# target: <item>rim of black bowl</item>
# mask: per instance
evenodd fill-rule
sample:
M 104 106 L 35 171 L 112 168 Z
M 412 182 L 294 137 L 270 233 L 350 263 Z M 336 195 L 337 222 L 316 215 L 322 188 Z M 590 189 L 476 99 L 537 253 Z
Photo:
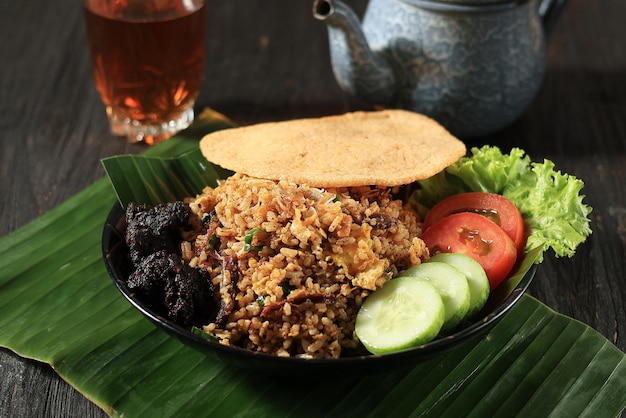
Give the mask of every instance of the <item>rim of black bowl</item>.
M 126 225 L 123 207 L 118 202 L 110 211 L 105 222 L 102 237 L 102 252 L 107 271 L 118 289 L 133 307 L 154 323 L 180 338 L 197 346 L 222 352 L 227 355 L 235 355 L 247 360 L 261 361 L 269 367 L 287 365 L 291 367 L 330 368 L 338 368 L 349 366 L 378 369 L 392 363 L 409 359 L 415 361 L 441 354 L 456 346 L 460 342 L 480 334 L 495 324 L 504 314 L 510 310 L 526 291 L 535 274 L 537 266 L 533 265 L 503 300 L 494 307 L 487 302 L 492 309 L 470 325 L 448 336 L 437 339 L 423 345 L 384 355 L 369 354 L 331 359 L 311 359 L 296 357 L 283 357 L 225 345 L 202 337 L 160 315 L 132 294 L 126 285 L 126 281 L 131 271 L 124 271 L 122 265 L 130 263 L 124 235 Z M 120 253 L 125 256 L 128 260 L 119 260 Z

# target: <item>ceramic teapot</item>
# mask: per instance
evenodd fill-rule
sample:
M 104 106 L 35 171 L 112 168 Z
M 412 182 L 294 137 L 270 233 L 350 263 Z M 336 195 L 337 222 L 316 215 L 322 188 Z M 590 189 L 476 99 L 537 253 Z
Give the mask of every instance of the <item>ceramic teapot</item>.
M 328 28 L 331 62 L 336 80 L 342 89 L 363 101 L 382 107 L 403 108 L 430 115 L 463 140 L 489 134 L 508 126 L 528 107 L 540 87 L 544 75 L 546 37 L 566 0 L 370 0 L 361 23 L 355 12 L 341 0 L 313 0 L 313 17 L 325 22 Z

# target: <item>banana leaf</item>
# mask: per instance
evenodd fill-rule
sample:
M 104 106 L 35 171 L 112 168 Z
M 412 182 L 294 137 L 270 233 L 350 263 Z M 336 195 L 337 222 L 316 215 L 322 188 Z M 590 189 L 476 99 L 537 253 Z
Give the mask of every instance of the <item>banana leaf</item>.
M 22 356 L 48 363 L 68 382 L 111 416 L 139 417 L 172 416 L 308 417 L 379 416 L 397 417 L 490 416 L 574 416 L 615 417 L 626 407 L 626 355 L 591 327 L 555 312 L 527 294 L 485 335 L 469 340 L 450 351 L 409 368 L 368 376 L 323 377 L 295 376 L 277 378 L 229 366 L 183 344 L 148 321 L 123 298 L 108 276 L 102 259 L 101 238 L 104 220 L 117 199 L 123 202 L 134 197 L 103 178 L 57 207 L 18 230 L 0 239 L 0 344 Z M 186 131 L 136 157 L 117 157 L 103 161 L 111 180 L 119 176 L 147 191 L 141 199 L 158 200 L 182 193 L 189 196 L 224 172 L 214 167 L 205 170 L 194 163 L 198 139 L 207 132 L 232 126 L 231 122 L 215 112 L 207 111 Z M 190 182 L 162 177 L 175 155 L 185 169 L 186 164 L 198 178 Z

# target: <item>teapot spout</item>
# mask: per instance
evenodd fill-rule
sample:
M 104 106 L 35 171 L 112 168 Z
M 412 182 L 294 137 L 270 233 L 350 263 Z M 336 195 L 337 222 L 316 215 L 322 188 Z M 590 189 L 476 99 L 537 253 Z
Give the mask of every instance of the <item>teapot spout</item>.
M 352 9 L 339 0 L 315 0 L 313 6 L 313 14 L 316 19 L 326 22 L 329 40 L 331 63 L 336 80 L 343 90 L 354 95 L 364 101 L 384 105 L 391 103 L 395 89 L 395 75 L 392 67 L 385 57 L 371 49 L 363 31 L 359 19 Z

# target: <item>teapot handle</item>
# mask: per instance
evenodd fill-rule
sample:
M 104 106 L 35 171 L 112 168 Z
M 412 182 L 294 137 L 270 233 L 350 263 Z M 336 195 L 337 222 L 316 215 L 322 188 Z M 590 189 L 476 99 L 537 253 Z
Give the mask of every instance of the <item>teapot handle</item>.
M 538 10 L 539 15 L 542 20 L 544 29 L 546 36 L 550 35 L 561 13 L 567 2 L 567 0 L 540 0 Z

